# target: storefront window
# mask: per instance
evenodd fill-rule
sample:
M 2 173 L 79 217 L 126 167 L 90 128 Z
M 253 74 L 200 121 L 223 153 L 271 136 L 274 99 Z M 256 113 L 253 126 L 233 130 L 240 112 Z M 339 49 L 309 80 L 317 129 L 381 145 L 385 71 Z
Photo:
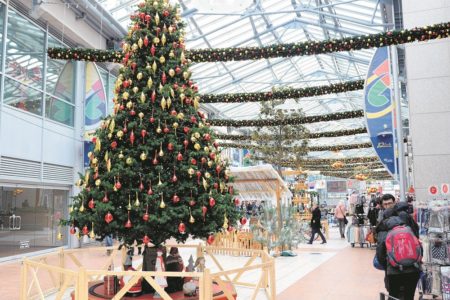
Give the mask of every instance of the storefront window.
M 58 229 L 59 220 L 68 214 L 66 210 L 68 198 L 68 192 L 63 190 L 40 189 L 30 188 L 10 187 L 0 186 L 0 231 L 2 238 L 0 241 L 0 257 L 10 256 L 65 245 L 67 244 L 67 234 L 63 233 L 62 239 L 58 241 Z
M 4 103 L 9 105 L 38 115 L 42 115 L 42 92 L 39 91 L 22 84 L 19 82 L 9 78 L 5 78 L 4 93 Z
M 23 84 L 26 84 L 37 89 L 42 89 L 43 76 L 44 44 L 44 40 L 45 36 L 44 31 L 40 29 L 35 25 L 14 11 L 9 9 L 8 21 L 7 48 L 6 67 L 5 65 L 6 74 L 12 77 Z
M 70 126 L 74 126 L 74 107 L 73 105 L 59 99 L 46 95 L 46 108 L 45 117 L 50 119 L 64 124 Z

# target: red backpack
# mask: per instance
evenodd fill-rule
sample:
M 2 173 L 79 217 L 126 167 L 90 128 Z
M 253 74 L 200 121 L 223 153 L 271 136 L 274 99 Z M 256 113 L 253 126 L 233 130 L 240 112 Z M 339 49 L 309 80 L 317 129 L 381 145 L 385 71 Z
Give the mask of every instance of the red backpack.
M 403 271 L 403 267 L 409 267 L 414 266 L 418 267 L 421 262 L 422 258 L 422 248 L 419 240 L 414 234 L 410 228 L 406 226 L 397 226 L 389 231 L 385 241 L 387 252 L 387 259 L 391 266 L 398 268 Z

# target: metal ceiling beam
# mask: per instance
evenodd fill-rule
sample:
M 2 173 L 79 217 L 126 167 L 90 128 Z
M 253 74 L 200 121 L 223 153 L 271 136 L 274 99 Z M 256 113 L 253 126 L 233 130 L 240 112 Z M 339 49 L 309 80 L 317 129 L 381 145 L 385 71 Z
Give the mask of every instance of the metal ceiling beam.
M 126 7 L 132 6 L 133 5 L 139 2 L 139 0 L 131 0 L 124 2 L 115 7 L 114 7 L 109 10 L 111 14 L 116 12 Z M 107 1 L 102 1 L 105 2 Z M 128 15 L 127 17 L 129 17 Z

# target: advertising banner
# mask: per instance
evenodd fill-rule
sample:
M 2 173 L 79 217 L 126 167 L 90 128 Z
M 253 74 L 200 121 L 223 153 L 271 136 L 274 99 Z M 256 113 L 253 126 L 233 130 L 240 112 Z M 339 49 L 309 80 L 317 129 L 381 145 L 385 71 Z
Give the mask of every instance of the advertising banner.
M 393 94 L 391 88 L 391 78 L 389 54 L 387 46 L 377 49 L 369 66 L 368 73 L 365 85 L 364 96 L 364 107 L 368 133 L 374 148 L 379 158 L 390 174 L 394 177 L 396 172 L 395 163 L 394 138 L 393 117 L 394 119 L 394 107 Z

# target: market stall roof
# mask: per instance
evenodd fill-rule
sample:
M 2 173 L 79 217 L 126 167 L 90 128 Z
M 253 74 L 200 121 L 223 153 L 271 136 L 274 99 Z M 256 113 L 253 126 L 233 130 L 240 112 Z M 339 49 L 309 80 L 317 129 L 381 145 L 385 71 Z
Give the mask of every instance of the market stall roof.
M 236 178 L 232 184 L 235 190 L 240 194 L 241 200 L 246 201 L 258 200 L 268 202 L 272 202 L 276 203 L 276 190 L 278 185 L 281 189 L 281 197 L 284 198 L 292 197 L 292 194 L 283 180 L 279 175 L 272 165 L 257 165 L 259 166 L 243 167 L 234 167 L 230 168 L 232 175 Z

